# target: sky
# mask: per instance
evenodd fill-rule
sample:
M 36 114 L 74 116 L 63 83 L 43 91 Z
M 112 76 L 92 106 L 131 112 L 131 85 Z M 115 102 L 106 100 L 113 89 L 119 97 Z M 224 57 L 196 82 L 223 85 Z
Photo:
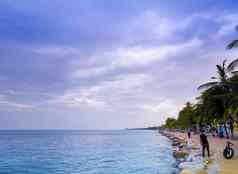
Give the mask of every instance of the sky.
M 236 57 L 238 50 L 228 51 L 225 46 L 238 35 L 234 28 L 238 23 L 238 2 L 229 0 L 208 0 L 204 1 L 190 0 L 173 1 L 169 0 L 122 0 L 118 1 L 108 0 L 59 0 L 55 1 L 43 0 L 0 0 L 0 125 L 0 129 L 115 129 L 161 125 L 169 117 L 176 117 L 179 111 L 187 101 L 196 102 L 196 97 L 201 93 L 196 88 L 201 84 L 208 81 L 216 72 L 215 65 L 220 63 L 224 59 L 230 61 Z

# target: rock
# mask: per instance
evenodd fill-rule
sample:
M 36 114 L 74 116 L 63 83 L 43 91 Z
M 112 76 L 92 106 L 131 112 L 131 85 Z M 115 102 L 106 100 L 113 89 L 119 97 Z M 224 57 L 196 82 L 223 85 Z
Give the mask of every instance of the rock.
M 177 158 L 184 158 L 188 156 L 189 154 L 187 152 L 181 151 L 174 151 L 173 154 L 174 157 Z
M 179 146 L 181 144 L 179 142 L 175 141 L 172 143 L 172 146 Z
M 184 169 L 179 173 L 182 174 L 193 174 L 193 172 L 189 170 L 185 169 Z

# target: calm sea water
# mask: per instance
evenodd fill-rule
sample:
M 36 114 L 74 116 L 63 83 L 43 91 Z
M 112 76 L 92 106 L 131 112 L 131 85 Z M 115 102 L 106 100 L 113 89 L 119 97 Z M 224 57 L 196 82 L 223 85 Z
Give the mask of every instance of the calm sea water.
M 170 143 L 168 139 L 160 135 L 155 131 L 0 131 L 0 173 L 9 174 L 131 174 L 172 174 L 175 170 L 175 162 L 172 157 L 172 153 Z

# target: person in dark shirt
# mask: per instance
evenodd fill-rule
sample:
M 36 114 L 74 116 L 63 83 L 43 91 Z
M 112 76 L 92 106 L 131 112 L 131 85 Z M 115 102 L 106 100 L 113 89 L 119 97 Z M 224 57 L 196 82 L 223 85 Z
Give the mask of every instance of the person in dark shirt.
M 191 132 L 189 128 L 187 134 L 189 140 L 191 137 Z
M 210 156 L 210 154 L 209 143 L 207 139 L 207 135 L 206 137 L 205 132 L 203 129 L 202 132 L 200 135 L 200 140 L 202 147 L 202 156 L 205 157 L 205 148 L 207 150 L 208 156 L 209 158 Z

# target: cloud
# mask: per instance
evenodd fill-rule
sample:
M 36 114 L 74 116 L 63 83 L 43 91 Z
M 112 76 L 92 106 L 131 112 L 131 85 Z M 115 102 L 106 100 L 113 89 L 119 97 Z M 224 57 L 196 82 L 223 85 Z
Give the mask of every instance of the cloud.
M 142 85 L 148 80 L 146 76 L 142 74 L 137 74 L 139 75 L 133 75 L 119 76 L 113 80 L 111 81 L 102 81 L 101 83 L 87 87 L 79 87 L 75 89 L 69 89 L 65 91 L 63 95 L 54 97 L 47 102 L 49 103 L 60 104 L 64 104 L 67 106 L 74 107 L 78 107 L 79 109 L 86 106 L 87 107 L 91 109 L 93 108 L 97 109 L 101 108 L 106 110 L 110 109 L 112 110 L 119 106 L 119 108 L 121 104 L 126 105 L 123 98 L 127 98 L 126 97 L 130 98 L 131 93 L 133 92 L 138 94 L 138 89 L 139 91 Z
M 233 14 L 228 14 L 221 16 L 219 16 L 216 20 L 223 23 L 223 24 L 220 28 L 217 35 L 219 36 L 217 37 L 223 37 L 228 35 L 228 36 L 235 32 L 235 26 L 238 25 L 238 18 L 237 20 L 238 13 L 231 13 Z
M 126 29 L 125 34 L 128 39 L 129 42 L 134 43 L 143 42 L 144 44 L 153 43 L 165 43 L 171 40 L 173 40 L 178 38 L 175 34 L 179 31 L 184 30 L 188 27 L 193 19 L 193 17 L 188 17 L 185 19 L 176 22 L 170 18 L 161 15 L 159 11 L 152 10 L 148 10 L 137 16 L 135 16 L 129 20 Z
M 70 109 L 75 108 L 79 110 L 82 110 L 87 109 L 87 111 L 93 110 L 96 109 L 104 109 L 105 105 L 104 101 L 102 101 L 92 94 L 89 94 L 88 96 L 87 92 L 82 91 L 80 90 L 81 91 L 76 91 L 64 92 L 66 93 L 61 96 L 58 96 L 48 100 L 44 103 L 51 106 L 59 107 L 58 106 L 64 107 Z
M 231 58 L 236 55 L 235 51 L 225 52 L 225 41 L 230 39 L 234 33 L 233 26 L 236 22 L 237 13 L 229 11 L 213 10 L 198 2 L 189 4 L 189 11 L 182 6 L 185 2 L 165 4 L 160 1 L 144 1 L 139 3 L 136 1 L 100 2 L 90 1 L 80 1 L 51 3 L 47 1 L 42 1 L 36 6 L 34 2 L 22 3 L 5 1 L 0 3 L 2 8 L 0 21 L 5 24 L 0 30 L 1 41 L 0 46 L 1 57 L 0 62 L 0 79 L 1 83 L 0 90 L 0 102 L 1 110 L 11 110 L 16 113 L 16 122 L 20 110 L 22 114 L 29 113 L 27 117 L 34 118 L 36 124 L 50 121 L 49 125 L 54 125 L 53 120 L 62 121 L 62 125 L 67 123 L 75 128 L 101 127 L 145 126 L 149 124 L 160 124 L 169 116 L 176 116 L 180 108 L 184 103 L 198 95 L 197 86 L 210 78 L 210 75 L 214 74 L 215 64 L 220 63 L 220 60 L 227 57 Z M 31 123 L 24 119 L 26 127 Z
M 106 66 L 99 67 L 95 66 L 96 67 L 88 68 L 80 69 L 73 72 L 72 73 L 70 76 L 72 76 L 70 77 L 74 79 L 81 78 L 89 78 L 89 77 L 101 75 L 108 72 L 110 69 L 111 71 L 111 68 Z
M 74 64 L 73 66 L 76 70 L 71 73 L 71 78 L 87 78 L 102 75 L 119 68 L 133 68 L 150 65 L 154 62 L 172 58 L 179 55 L 192 50 L 197 49 L 197 50 L 201 47 L 203 43 L 201 40 L 195 38 L 186 42 L 174 45 L 165 45 L 154 47 L 145 47 L 141 45 L 132 47 L 122 48 L 117 48 L 114 50 L 103 52 L 100 54 L 94 55 L 88 59 L 88 63 L 92 65 L 89 67 L 81 67 L 81 61 L 78 61 L 78 67 Z M 84 61 L 86 60 L 81 60 Z
M 182 102 L 180 103 L 177 102 L 179 101 L 174 100 L 171 98 L 164 98 L 163 100 L 162 98 L 160 102 L 152 103 L 147 103 L 141 106 L 144 110 L 146 112 L 149 114 L 155 114 L 159 116 L 160 117 L 160 121 L 163 122 L 165 121 L 167 117 L 176 117 L 178 113 L 178 111 L 182 108 L 183 104 Z
M 29 104 L 25 104 L 12 101 L 7 100 L 7 97 L 5 95 L 1 95 L 0 98 L 0 110 L 4 111 L 17 112 L 25 112 L 32 111 L 34 108 L 34 106 Z
M 182 52 L 190 50 L 195 48 L 201 46 L 202 43 L 203 42 L 195 38 L 187 42 L 174 45 L 164 45 L 156 47 L 148 48 L 142 46 L 138 46 L 133 48 L 121 49 L 114 51 L 116 52 L 109 53 L 110 57 L 113 57 L 114 54 L 116 60 L 114 62 L 113 60 L 113 65 L 118 66 L 131 66 L 139 64 L 147 64 L 158 60 L 169 59 L 169 58 L 181 53 Z

